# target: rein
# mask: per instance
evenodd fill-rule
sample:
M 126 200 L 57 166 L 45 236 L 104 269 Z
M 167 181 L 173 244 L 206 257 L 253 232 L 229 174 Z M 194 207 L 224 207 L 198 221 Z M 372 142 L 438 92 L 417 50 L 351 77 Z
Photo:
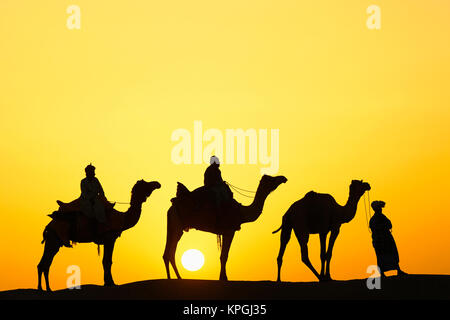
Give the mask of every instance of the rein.
M 371 233 L 370 226 L 369 227 L 369 222 L 371 218 L 370 207 L 370 192 L 368 189 L 367 194 L 367 198 L 365 193 L 363 202 L 364 200 L 365 215 L 366 219 L 367 227 L 369 231 L 369 233 Z M 367 206 L 366 203 L 366 197 L 367 199 Z
M 225 181 L 226 184 L 236 192 L 241 195 L 249 198 L 253 198 L 255 196 L 253 195 L 248 195 L 242 192 L 247 192 L 249 193 L 256 194 L 256 192 L 240 188 L 233 185 Z

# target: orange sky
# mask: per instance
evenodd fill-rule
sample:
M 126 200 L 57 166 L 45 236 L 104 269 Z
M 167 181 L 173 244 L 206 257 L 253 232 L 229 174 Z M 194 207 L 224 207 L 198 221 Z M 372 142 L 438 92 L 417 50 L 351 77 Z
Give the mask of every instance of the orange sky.
M 204 129 L 279 129 L 279 172 L 290 180 L 269 196 L 260 220 L 244 226 L 236 235 L 229 255 L 228 272 L 229 280 L 275 280 L 279 235 L 272 235 L 288 207 L 310 190 L 332 194 L 341 205 L 346 201 L 351 179 L 364 179 L 372 185 L 371 198 L 386 200 L 385 214 L 391 219 L 403 270 L 412 273 L 450 274 L 449 238 L 450 125 L 450 41 L 449 3 L 440 0 L 422 1 L 324 1 L 314 2 L 253 0 L 220 2 L 203 0 L 185 1 L 38 1 L 2 0 L 0 4 L 0 76 L 1 189 L 0 260 L 0 290 L 37 286 L 36 266 L 43 251 L 42 232 L 49 219 L 46 215 L 56 209 L 55 199 L 68 201 L 78 197 L 84 167 L 92 161 L 109 199 L 128 202 L 131 188 L 138 179 L 157 180 L 163 185 L 144 205 L 141 221 L 118 239 L 113 259 L 113 275 L 117 284 L 166 277 L 162 257 L 165 243 L 166 213 L 179 180 L 192 189 L 202 184 L 205 164 L 174 164 L 171 158 L 173 131 L 184 127 L 192 133 L 195 119 L 202 121 Z M 365 278 L 367 265 L 377 264 L 361 201 L 355 220 L 342 226 L 330 266 L 335 279 Z M 80 265 L 82 283 L 103 284 L 101 261 L 93 244 L 79 244 L 73 249 L 63 248 L 55 258 L 51 271 L 52 289 L 65 288 L 68 265 Z M 205 254 L 205 266 L 195 273 L 179 268 L 185 278 L 218 279 L 220 265 L 215 236 L 193 230 L 185 234 L 178 245 L 177 262 L 186 249 L 197 248 Z M 242 188 L 256 189 L 262 165 L 258 164 L 222 164 L 223 178 Z M 311 272 L 301 263 L 299 245 L 293 236 L 284 258 L 283 279 L 287 281 L 315 281 Z M 366 7 L 374 4 L 381 8 L 381 30 L 368 30 Z M 73 3 L 81 8 L 81 29 L 68 30 L 66 8 Z M 319 236 L 311 236 L 309 248 L 312 263 L 319 268 Z M 236 194 L 237 200 L 245 204 L 250 201 Z

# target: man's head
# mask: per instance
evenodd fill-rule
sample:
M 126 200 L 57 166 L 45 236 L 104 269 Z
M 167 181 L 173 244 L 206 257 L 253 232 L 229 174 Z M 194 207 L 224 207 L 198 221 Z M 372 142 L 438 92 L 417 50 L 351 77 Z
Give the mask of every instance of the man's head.
M 86 177 L 87 177 L 91 178 L 95 176 L 95 167 L 90 163 L 89 165 L 85 167 L 85 169 Z
M 219 158 L 214 155 L 214 157 L 213 155 L 210 159 L 210 163 L 211 165 L 215 165 L 220 166 L 220 163 Z
M 371 206 L 375 212 L 381 212 L 385 205 L 385 202 L 383 201 L 373 201 L 371 204 Z

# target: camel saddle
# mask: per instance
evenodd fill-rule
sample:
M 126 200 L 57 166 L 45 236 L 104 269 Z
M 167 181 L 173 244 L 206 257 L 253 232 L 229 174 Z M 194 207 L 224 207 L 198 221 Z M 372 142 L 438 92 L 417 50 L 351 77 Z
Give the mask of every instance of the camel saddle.
M 83 214 L 83 212 L 79 210 L 67 210 L 69 207 L 60 207 L 60 209 L 47 216 L 51 217 L 54 220 L 58 220 L 67 222 L 61 226 L 61 230 L 57 230 L 57 231 L 62 239 L 65 246 L 70 247 L 69 239 L 75 242 L 83 242 L 84 234 L 95 234 L 93 242 L 97 244 L 103 244 L 102 236 L 108 232 L 112 231 L 111 226 L 107 224 L 97 222 L 94 218 L 90 218 Z M 109 220 L 109 216 L 111 215 L 112 207 L 107 209 L 105 213 L 107 221 Z
M 171 199 L 171 201 L 175 207 L 180 207 L 181 210 L 176 211 L 186 231 L 199 225 L 205 226 L 214 233 L 222 234 L 226 231 L 232 230 L 236 231 L 240 230 L 241 218 L 238 208 L 240 204 L 232 197 L 232 192 L 230 199 L 217 203 L 214 193 L 207 187 L 203 186 L 190 192 L 182 183 L 178 182 L 176 197 Z M 206 216 L 200 212 L 209 212 L 210 214 Z

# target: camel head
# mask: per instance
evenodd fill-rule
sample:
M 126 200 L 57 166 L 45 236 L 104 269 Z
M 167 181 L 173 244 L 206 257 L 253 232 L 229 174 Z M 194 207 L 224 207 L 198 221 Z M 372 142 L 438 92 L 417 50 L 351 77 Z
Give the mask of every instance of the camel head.
M 355 196 L 356 197 L 360 198 L 365 192 L 370 190 L 371 188 L 369 183 L 365 182 L 362 181 L 364 180 L 352 180 L 350 187 L 350 194 Z
M 268 194 L 276 189 L 280 184 L 285 183 L 287 182 L 287 178 L 283 176 L 275 176 L 275 177 L 267 175 L 263 175 L 263 176 L 260 181 L 259 187 L 259 191 L 260 190 L 264 191 L 264 193 Z
M 162 187 L 158 181 L 147 182 L 143 180 L 138 180 L 132 189 L 132 199 L 133 199 L 138 202 L 145 202 L 147 199 L 155 189 L 158 189 Z

